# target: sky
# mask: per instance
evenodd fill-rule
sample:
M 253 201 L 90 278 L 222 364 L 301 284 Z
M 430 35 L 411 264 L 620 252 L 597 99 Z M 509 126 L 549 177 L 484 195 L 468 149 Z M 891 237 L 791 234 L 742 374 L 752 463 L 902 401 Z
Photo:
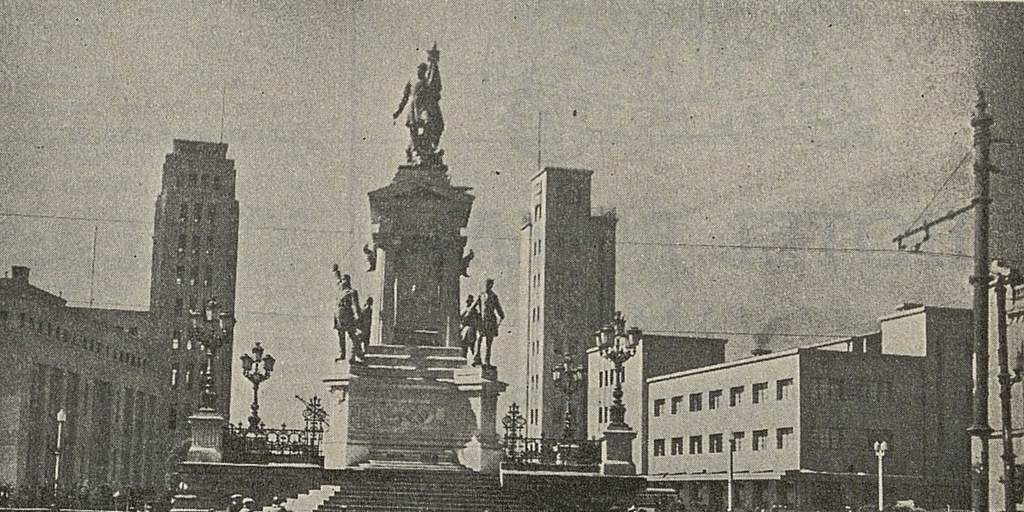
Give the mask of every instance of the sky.
M 79 305 L 133 309 L 148 308 L 153 214 L 163 160 L 175 138 L 226 142 L 236 164 L 240 222 L 235 357 L 259 341 L 279 362 L 272 379 L 261 386 L 261 410 L 268 424 L 300 423 L 301 404 L 292 397 L 326 393 L 321 382 L 334 355 L 332 262 L 349 269 L 364 297 L 379 289 L 378 273 L 364 273 L 361 249 L 372 233 L 366 192 L 387 185 L 404 158 L 407 130 L 390 119 L 404 87 L 433 43 L 441 50 L 442 102 L 447 127 L 441 139 L 453 184 L 472 187 L 476 200 L 466 233 L 475 256 L 462 294 L 477 292 L 491 276 L 509 315 L 495 352 L 501 378 L 511 384 L 503 401 L 521 400 L 525 378 L 517 376 L 524 357 L 518 301 L 518 234 L 530 180 L 540 164 L 592 169 L 594 205 L 617 210 L 617 308 L 644 331 L 725 337 L 728 359 L 746 356 L 757 338 L 774 350 L 877 329 L 877 319 L 903 302 L 970 307 L 970 215 L 933 229 L 922 253 L 898 252 L 891 239 L 911 225 L 967 203 L 971 196 L 970 166 L 957 165 L 970 149 L 970 115 L 974 101 L 977 39 L 970 9 L 961 3 L 700 0 L 691 2 L 466 2 L 148 1 L 122 3 L 0 0 L 0 266 L 30 265 L 34 284 Z M 232 420 L 247 415 L 249 387 L 236 363 Z M 96 237 L 96 279 L 91 279 L 93 233 Z

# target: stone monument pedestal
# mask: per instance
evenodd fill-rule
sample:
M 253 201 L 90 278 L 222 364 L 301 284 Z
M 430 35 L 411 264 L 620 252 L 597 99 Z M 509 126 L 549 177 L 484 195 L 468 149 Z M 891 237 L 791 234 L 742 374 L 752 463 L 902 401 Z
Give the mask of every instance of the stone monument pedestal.
M 222 447 L 223 431 L 226 421 L 219 413 L 201 411 L 187 418 L 191 433 L 191 444 L 186 456 L 186 461 L 193 462 L 220 462 L 222 458 Z
M 480 472 L 496 472 L 501 453 L 495 429 L 497 396 L 508 386 L 498 380 L 494 369 L 464 368 L 465 362 L 458 347 L 373 345 L 368 348 L 363 364 L 337 363 L 335 374 L 323 379 L 329 390 L 328 409 L 331 425 L 323 440 L 324 469 L 337 469 L 355 466 L 382 467 L 407 467 L 411 464 L 449 468 L 465 467 Z
M 602 450 L 601 475 L 635 475 L 637 470 L 632 459 L 632 443 L 637 434 L 627 424 L 623 423 L 619 425 L 611 424 L 605 429 Z

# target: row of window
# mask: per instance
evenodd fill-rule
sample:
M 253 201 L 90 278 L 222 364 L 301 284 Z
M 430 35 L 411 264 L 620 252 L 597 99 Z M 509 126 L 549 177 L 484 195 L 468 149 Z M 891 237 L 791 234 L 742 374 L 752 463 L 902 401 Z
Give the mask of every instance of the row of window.
M 192 389 L 193 379 L 192 380 L 193 370 L 191 365 L 183 369 L 182 369 L 178 363 L 173 363 L 171 369 L 171 389 L 177 389 L 179 385 L 183 385 L 188 389 Z
M 672 397 L 670 404 L 670 414 L 677 414 L 682 412 L 684 400 L 688 399 L 688 411 L 697 412 L 704 410 L 704 392 L 695 392 L 687 396 L 679 395 Z M 778 379 L 775 383 L 775 400 L 780 401 L 792 399 L 794 382 L 792 378 Z M 769 401 L 769 382 L 759 382 L 751 385 L 751 403 L 756 404 L 764 403 Z M 723 408 L 723 389 L 707 391 L 707 410 L 713 410 Z M 744 402 L 745 386 L 740 385 L 729 388 L 729 407 L 736 407 Z M 666 399 L 660 398 L 653 401 L 653 414 L 656 418 L 665 414 Z
M 88 351 L 116 360 L 122 364 L 142 368 L 148 365 L 148 360 L 131 352 L 119 350 L 100 341 L 70 332 L 66 329 L 62 329 L 60 325 L 54 325 L 41 319 L 37 319 L 21 312 L 18 316 L 18 328 L 35 330 L 39 334 L 52 337 L 65 343 L 74 345 Z M 6 329 L 11 328 L 11 314 L 4 309 L 0 314 L 0 324 Z M 133 328 L 128 331 L 133 336 L 138 334 L 137 328 Z
M 200 266 L 192 266 L 187 274 L 185 265 L 177 265 L 176 270 L 176 284 L 181 285 L 188 283 L 189 286 L 195 286 L 200 283 Z M 212 269 L 206 265 L 201 284 L 207 287 L 211 286 L 213 279 Z
M 193 235 L 191 241 L 191 245 L 188 244 L 188 236 L 183 233 L 178 236 L 177 253 L 179 257 L 184 256 L 191 246 L 191 254 L 195 256 L 202 252 L 209 256 L 214 255 L 215 237 L 211 234 L 207 235 L 206 240 L 206 244 L 204 247 L 201 242 L 202 240 L 200 235 Z
M 828 450 L 848 450 L 852 447 L 873 447 L 876 441 L 887 441 L 891 446 L 892 436 L 892 431 L 883 429 L 860 429 L 838 428 L 821 428 L 819 429 L 805 429 L 805 437 L 808 448 Z
M 615 375 L 615 368 L 600 371 L 598 375 L 599 379 L 598 385 L 599 387 L 614 386 L 616 382 Z M 625 367 L 623 367 L 620 376 L 620 381 L 625 382 Z
M 888 402 L 892 400 L 894 395 L 894 387 L 892 382 L 883 380 L 828 378 L 809 378 L 804 381 L 804 387 L 807 396 L 811 399 L 821 401 L 856 401 L 870 403 Z
M 703 435 L 692 435 L 687 439 L 683 437 L 674 437 L 669 439 L 671 455 L 700 455 L 704 453 L 705 444 Z M 794 447 L 794 429 L 790 427 L 782 427 L 775 429 L 774 447 L 779 450 L 788 449 Z M 769 429 L 760 429 L 751 431 L 749 446 L 751 451 L 762 451 L 769 450 Z M 725 449 L 725 433 L 714 433 L 707 436 L 707 453 L 712 454 L 723 453 Z M 747 444 L 745 431 L 738 431 L 730 433 L 729 444 L 733 452 L 739 452 L 744 451 Z M 666 439 L 662 438 L 653 440 L 653 456 L 666 456 Z

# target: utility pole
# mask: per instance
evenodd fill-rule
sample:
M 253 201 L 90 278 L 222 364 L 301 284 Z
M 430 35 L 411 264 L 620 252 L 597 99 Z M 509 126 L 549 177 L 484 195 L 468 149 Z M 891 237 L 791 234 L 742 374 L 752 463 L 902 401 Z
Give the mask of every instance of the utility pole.
M 1004 474 L 1003 478 L 1004 488 L 1005 511 L 1016 510 L 1016 498 L 1015 494 L 1016 469 L 1012 430 L 1012 419 L 1011 390 L 1014 380 L 1010 374 L 1007 340 L 1006 297 L 1008 283 L 1011 287 L 1014 281 L 1010 276 L 1009 272 L 1004 273 L 1000 272 L 996 276 L 995 289 L 997 316 L 997 356 L 999 368 L 998 380 L 1000 387 L 1001 424 L 1003 451 L 1001 457 L 1003 461 Z
M 990 129 L 994 121 L 986 111 L 988 104 L 980 89 L 975 112 L 970 124 L 974 129 L 973 145 L 975 149 L 974 162 L 975 183 L 974 256 L 974 270 L 970 280 L 973 287 L 973 345 L 974 355 L 973 425 L 967 430 L 972 438 L 971 493 L 972 511 L 977 512 L 989 512 L 989 439 L 993 431 L 989 424 L 988 405 L 988 373 L 989 365 L 988 342 L 990 264 L 989 257 L 989 239 L 990 171 L 989 156 L 992 139 Z

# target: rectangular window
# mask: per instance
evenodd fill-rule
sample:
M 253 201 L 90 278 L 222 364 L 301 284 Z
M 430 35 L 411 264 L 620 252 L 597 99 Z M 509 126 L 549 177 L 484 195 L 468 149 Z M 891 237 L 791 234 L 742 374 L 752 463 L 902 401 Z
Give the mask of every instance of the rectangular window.
M 183 254 L 186 248 L 186 236 L 185 234 L 181 234 L 180 236 L 179 234 L 178 246 L 177 250 L 179 254 L 179 255 Z
M 671 401 L 671 414 L 677 414 L 680 408 L 683 401 L 683 396 L 674 396 Z
M 689 408 L 690 412 L 697 412 L 702 410 L 702 393 L 693 393 L 689 395 Z
M 721 408 L 721 406 L 723 391 L 721 390 L 713 390 L 709 392 L 708 409 L 710 410 L 717 409 Z
M 680 455 L 684 454 L 683 437 L 676 437 L 671 439 L 671 455 Z
M 702 436 L 696 435 L 698 436 L 690 436 L 689 441 L 689 453 L 692 455 L 703 454 L 702 445 Z
M 708 453 L 723 453 L 723 434 L 718 433 L 709 435 L 709 440 Z
M 732 451 L 737 452 L 744 451 L 742 450 L 745 438 L 745 432 L 733 432 L 731 439 L 731 447 Z
M 665 456 L 665 439 L 655 439 L 653 443 L 653 456 Z
M 653 415 L 656 417 L 660 417 L 662 414 L 665 406 L 666 400 L 664 399 L 655 399 L 653 407 Z
M 216 215 L 216 204 L 210 204 L 207 213 L 208 223 L 212 224 L 214 223 L 214 219 Z
M 755 430 L 752 434 L 752 451 L 762 451 L 767 449 L 768 430 Z
M 197 223 L 201 221 L 202 215 L 202 211 L 203 207 L 202 203 L 199 203 L 195 205 L 195 222 Z
M 761 383 L 756 383 L 752 385 L 752 403 L 757 404 L 764 402 L 767 398 L 767 394 L 768 384 L 766 381 Z
M 188 216 L 188 205 L 187 203 L 183 203 L 181 204 L 179 220 L 183 221 L 187 220 Z
M 192 254 L 195 255 L 199 253 L 200 247 L 200 241 L 201 239 L 199 235 L 193 235 L 192 240 Z
M 791 427 L 786 427 L 777 429 L 777 449 L 781 450 L 789 448 L 791 446 L 793 437 L 794 429 Z
M 776 382 L 776 394 L 777 400 L 788 400 L 792 398 L 793 378 L 789 378 L 787 379 L 781 379 Z
M 205 251 L 207 255 L 212 255 L 214 251 L 214 237 L 211 235 L 207 237 L 207 243 Z
M 730 406 L 734 407 L 742 403 L 743 394 L 744 388 L 743 386 L 738 386 L 730 388 Z

